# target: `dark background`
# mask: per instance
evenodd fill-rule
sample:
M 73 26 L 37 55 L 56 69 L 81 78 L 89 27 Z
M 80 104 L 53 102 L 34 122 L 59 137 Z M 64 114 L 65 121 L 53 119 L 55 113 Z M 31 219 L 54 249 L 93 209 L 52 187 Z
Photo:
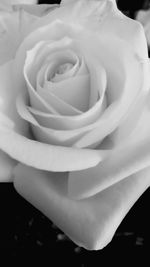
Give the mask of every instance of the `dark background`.
M 136 266 L 136 260 L 142 266 L 150 266 L 149 253 L 147 250 L 149 250 L 150 230 L 150 189 L 147 190 L 136 203 L 127 215 L 119 227 L 111 243 L 107 247 L 100 251 L 87 251 L 84 249 L 78 247 L 71 241 L 54 225 L 45 217 L 15 192 L 12 184 L 4 184 L 0 184 L 0 266 L 6 266 L 6 263 L 9 260 L 13 261 L 21 266 L 26 262 L 29 267 L 34 260 L 34 266 L 38 260 L 42 260 L 42 266 L 60 266 L 64 263 L 64 266 L 93 266 L 91 267 L 108 265 L 108 261 L 111 261 L 111 265 L 123 266 L 125 264 Z M 128 1 L 119 0 L 118 3 L 119 8 L 131 17 L 133 18 L 136 11 L 142 8 L 147 8 L 149 1 Z M 41 3 L 58 3 L 61 1 L 38 1 Z M 2 257 L 4 259 L 5 263 L 1 264 Z

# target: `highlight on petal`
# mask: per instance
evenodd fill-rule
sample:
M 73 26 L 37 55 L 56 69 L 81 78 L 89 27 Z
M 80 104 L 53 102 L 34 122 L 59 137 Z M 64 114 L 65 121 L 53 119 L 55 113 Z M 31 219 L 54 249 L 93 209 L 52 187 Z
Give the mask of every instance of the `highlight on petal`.
M 112 239 L 119 225 L 131 207 L 140 196 L 150 185 L 150 168 L 148 168 L 131 176 L 90 198 L 79 201 L 72 200 L 67 195 L 67 173 L 52 173 L 43 172 L 20 164 L 15 168 L 14 175 L 14 185 L 17 192 L 38 209 L 58 226 L 74 242 L 79 246 L 83 247 L 90 250 L 99 250 L 106 246 Z
M 29 166 L 42 170 L 63 172 L 75 170 L 79 170 L 92 167 L 98 164 L 102 160 L 107 156 L 107 152 L 88 149 L 78 149 L 70 147 L 55 146 L 46 144 L 33 140 L 27 138 L 15 132 L 7 127 L 0 125 L 0 149 L 1 149 L 14 159 Z

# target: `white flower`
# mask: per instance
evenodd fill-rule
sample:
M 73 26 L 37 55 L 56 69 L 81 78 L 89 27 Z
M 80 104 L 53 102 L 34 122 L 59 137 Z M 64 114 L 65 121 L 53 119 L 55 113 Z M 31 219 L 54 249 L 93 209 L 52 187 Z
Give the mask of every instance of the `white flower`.
M 150 150 L 149 142 L 150 126 L 149 122 L 150 116 L 149 101 L 150 73 L 147 46 L 143 29 L 141 24 L 124 16 L 118 9 L 115 1 L 107 0 L 94 1 L 86 0 L 69 1 L 65 0 L 59 5 L 32 6 L 20 5 L 2 11 L 0 54 L 1 58 L 0 75 L 0 141 L 2 170 L 1 175 L 2 180 L 12 180 L 17 191 L 46 215 L 66 233 L 77 244 L 88 249 L 99 249 L 104 247 L 112 238 L 118 226 L 125 215 L 137 199 L 148 188 L 150 181 Z

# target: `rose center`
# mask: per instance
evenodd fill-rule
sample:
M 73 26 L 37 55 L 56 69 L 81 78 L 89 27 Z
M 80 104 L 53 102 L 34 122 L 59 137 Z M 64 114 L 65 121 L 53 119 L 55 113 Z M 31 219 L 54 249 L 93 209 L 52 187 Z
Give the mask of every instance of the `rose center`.
M 56 69 L 56 70 L 51 80 L 53 80 L 51 81 L 55 80 L 56 77 L 57 79 L 58 75 L 62 75 L 66 73 L 72 69 L 73 68 L 73 64 L 71 63 L 66 63 L 61 65 Z
M 63 64 L 57 68 L 55 75 L 59 74 L 63 74 L 69 71 L 73 66 L 73 64 L 71 63 L 67 63 Z

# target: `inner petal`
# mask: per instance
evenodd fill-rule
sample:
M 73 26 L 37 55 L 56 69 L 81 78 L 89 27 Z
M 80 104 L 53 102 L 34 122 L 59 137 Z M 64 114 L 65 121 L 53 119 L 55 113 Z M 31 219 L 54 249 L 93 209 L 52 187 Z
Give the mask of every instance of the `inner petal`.
M 81 76 L 77 76 L 67 79 L 64 80 L 58 83 L 59 82 L 55 83 L 49 82 L 45 83 L 44 89 L 52 94 L 56 95 L 58 97 L 67 103 L 71 105 L 77 109 L 83 112 L 87 111 L 89 107 L 90 84 L 90 82 L 89 75 L 83 75 Z
M 55 95 L 61 99 L 68 104 L 72 106 L 76 109 L 83 112 L 87 111 L 89 107 L 90 85 L 89 75 L 77 75 L 77 74 L 80 70 L 81 61 L 79 57 L 72 51 L 66 51 L 60 52 L 60 50 L 57 54 L 57 52 L 49 57 L 48 61 L 50 61 L 50 64 L 47 69 L 44 76 L 44 83 L 43 87 L 45 91 L 49 91 L 51 94 Z M 81 72 L 86 68 L 84 68 L 82 62 L 82 68 Z M 47 60 L 46 63 L 47 65 Z
M 74 51 L 69 49 L 64 49 L 61 51 L 57 51 L 48 55 L 48 59 L 47 57 L 45 61 L 46 64 L 49 63 L 49 66 L 46 71 L 44 76 L 45 80 L 46 82 L 46 80 L 55 82 L 60 81 L 69 77 L 70 77 L 74 76 L 80 67 L 80 58 L 76 55 Z M 59 76 L 59 78 L 54 77 L 56 76 Z
M 61 99 L 54 94 L 50 93 L 50 90 L 47 90 L 43 88 L 45 82 L 47 78 L 46 77 L 47 73 L 47 69 L 49 66 L 49 64 L 48 63 L 43 66 L 42 67 L 39 71 L 37 75 L 36 86 L 36 91 L 41 98 L 49 105 L 53 106 L 58 113 L 62 115 L 74 116 L 75 115 L 81 114 L 82 112 L 71 105 L 70 105 L 66 102 Z
M 56 100 L 55 103 L 49 103 L 42 98 L 36 91 L 36 87 L 38 83 L 37 82 L 37 78 L 39 70 L 44 64 L 50 64 L 50 65 L 45 74 L 44 77 L 43 84 L 49 82 L 55 74 L 61 65 L 68 63 L 74 65 L 69 71 L 57 76 L 58 81 L 58 76 L 65 79 L 69 76 L 70 77 L 74 76 L 77 72 L 80 75 L 87 73 L 87 69 L 84 64 L 82 59 L 80 63 L 80 57 L 78 57 L 73 49 L 72 40 L 66 37 L 61 40 L 54 42 L 42 42 L 36 45 L 32 50 L 28 51 L 26 60 L 24 68 L 24 76 L 27 83 L 29 92 L 31 105 L 35 108 L 40 110 L 44 112 L 51 111 L 49 112 L 55 114 L 60 112 L 57 110 L 58 104 L 56 107 Z M 68 102 L 66 104 L 64 99 L 59 99 L 59 105 L 61 101 L 61 106 L 65 106 L 65 112 L 62 114 L 71 115 L 75 115 L 80 114 L 83 112 Z M 53 100 L 55 95 L 55 101 L 60 95 L 56 95 L 54 90 L 53 95 Z M 54 82 L 50 82 L 55 84 L 60 82 Z M 40 78 L 41 82 L 43 78 Z M 60 47 L 62 48 L 60 51 Z M 81 65 L 81 70 L 80 68 Z M 56 76 L 55 79 L 56 81 Z
M 73 67 L 73 64 L 71 63 L 65 63 L 61 65 L 57 68 L 55 73 L 51 80 L 51 81 L 55 82 L 59 82 L 65 74 L 68 74 Z

